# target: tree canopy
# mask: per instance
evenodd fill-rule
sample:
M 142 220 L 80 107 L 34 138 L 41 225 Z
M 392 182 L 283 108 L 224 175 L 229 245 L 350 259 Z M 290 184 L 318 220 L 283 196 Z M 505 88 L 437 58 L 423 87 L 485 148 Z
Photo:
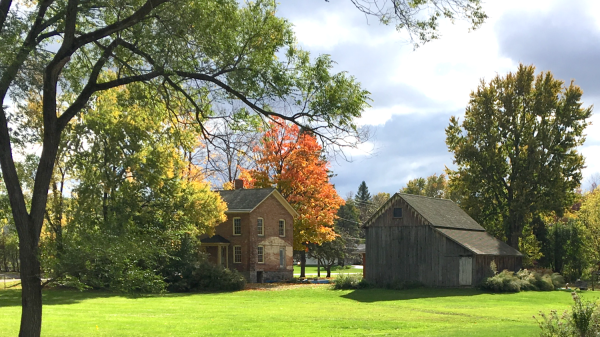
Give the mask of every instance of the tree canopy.
M 257 157 L 256 168 L 243 171 L 241 176 L 244 180 L 246 187 L 255 188 L 276 187 L 294 209 L 298 212 L 299 216 L 294 223 L 294 250 L 304 250 L 306 244 L 311 243 L 319 244 L 333 240 L 336 236 L 334 229 L 337 210 L 345 202 L 338 195 L 334 187 L 329 181 L 329 164 L 324 158 L 323 149 L 318 143 L 315 137 L 308 132 L 300 132 L 299 126 L 287 124 L 281 120 L 276 120 L 271 123 L 269 128 L 262 137 L 261 145 L 256 147 L 255 152 Z
M 552 211 L 561 217 L 566 207 L 573 205 L 576 188 L 580 186 L 584 157 L 576 150 L 585 140 L 584 134 L 592 109 L 584 106 L 581 100 L 582 90 L 572 82 L 568 85 L 554 78 L 550 72 L 541 72 L 536 76 L 534 66 L 520 65 L 516 73 L 510 73 L 502 77 L 498 75 L 488 83 L 482 80 L 477 90 L 472 92 L 462 124 L 457 117 L 452 117 L 446 131 L 448 148 L 454 155 L 457 170 L 447 170 L 451 188 L 462 195 L 461 206 L 476 220 L 489 230 L 506 239 L 511 246 L 518 247 L 525 226 L 531 222 L 534 215 Z
M 410 194 L 419 195 L 436 198 L 447 198 L 447 182 L 446 178 L 444 174 L 436 175 L 438 174 L 434 174 L 426 178 L 422 178 L 422 177 L 409 180 L 406 186 L 400 189 L 400 192 Z

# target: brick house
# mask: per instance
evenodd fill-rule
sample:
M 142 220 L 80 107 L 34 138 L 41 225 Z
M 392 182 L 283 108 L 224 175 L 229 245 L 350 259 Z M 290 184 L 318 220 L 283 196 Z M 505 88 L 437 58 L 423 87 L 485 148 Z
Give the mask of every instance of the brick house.
M 205 252 L 209 254 L 209 261 L 231 269 L 235 269 L 242 273 L 249 282 L 256 282 L 290 280 L 293 276 L 293 223 L 297 213 L 276 189 L 272 188 L 258 189 L 243 189 L 240 181 L 235 181 L 236 189 L 218 191 L 222 198 L 227 204 L 228 208 L 226 212 L 227 220 L 215 227 L 215 234 L 211 237 L 201 237 L 201 243 Z

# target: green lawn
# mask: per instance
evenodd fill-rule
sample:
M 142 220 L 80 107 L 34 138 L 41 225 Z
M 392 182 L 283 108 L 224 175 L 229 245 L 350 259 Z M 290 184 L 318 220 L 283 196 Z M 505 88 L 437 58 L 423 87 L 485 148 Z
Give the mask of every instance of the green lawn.
M 337 266 L 332 267 L 332 276 L 336 276 L 336 275 L 341 273 L 346 274 L 362 274 L 362 269 L 355 268 L 353 267 L 349 269 L 344 268 Z M 307 266 L 305 271 L 308 277 L 313 277 L 317 275 L 317 266 Z M 294 276 L 299 278 L 300 274 L 300 266 L 295 264 L 294 269 Z M 326 277 L 326 271 L 324 267 L 321 267 L 321 277 Z
M 399 291 L 375 289 L 351 291 L 335 291 L 324 285 L 298 285 L 269 290 L 249 290 L 231 293 L 179 294 L 134 298 L 105 293 L 62 290 L 45 290 L 42 336 L 193 336 L 197 335 L 294 336 L 322 335 L 326 336 L 355 335 L 471 336 L 520 336 L 535 335 L 538 329 L 532 316 L 540 310 L 564 309 L 570 306 L 571 298 L 569 292 L 526 292 L 515 294 L 492 295 L 469 289 L 423 289 Z M 0 337 L 17 335 L 20 315 L 20 290 L 1 290 L 0 295 Z M 584 298 L 599 298 L 600 292 L 583 294 Z

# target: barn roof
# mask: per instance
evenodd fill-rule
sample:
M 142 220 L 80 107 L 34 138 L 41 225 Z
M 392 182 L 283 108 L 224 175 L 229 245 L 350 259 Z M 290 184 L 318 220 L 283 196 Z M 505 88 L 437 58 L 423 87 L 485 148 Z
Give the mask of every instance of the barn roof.
M 497 239 L 486 232 L 478 231 L 462 230 L 443 228 L 435 228 L 440 232 L 463 247 L 479 255 L 492 255 L 515 256 L 522 256 L 522 253 L 521 253 L 507 244 Z
M 484 231 L 486 230 L 473 219 L 453 201 L 448 199 L 433 198 L 429 197 L 400 193 L 396 193 L 394 197 L 398 196 L 403 199 L 416 211 L 424 218 L 435 227 L 473 230 L 478 231 Z
M 263 188 L 261 189 L 248 189 L 226 190 L 221 190 L 217 191 L 223 200 L 227 203 L 228 209 L 225 213 L 250 213 L 272 194 L 294 217 L 298 215 L 296 211 L 291 206 L 275 188 Z

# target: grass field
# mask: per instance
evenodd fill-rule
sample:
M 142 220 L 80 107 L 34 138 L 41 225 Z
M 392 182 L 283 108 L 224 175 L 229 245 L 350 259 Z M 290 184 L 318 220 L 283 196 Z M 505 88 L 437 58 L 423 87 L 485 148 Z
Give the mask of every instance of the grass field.
M 291 285 L 272 289 L 250 290 L 228 293 L 192 294 L 175 294 L 135 298 L 99 292 L 81 292 L 66 290 L 45 290 L 42 336 L 216 336 L 229 335 L 252 336 L 298 336 L 317 335 L 321 336 L 380 335 L 445 336 L 531 336 L 539 331 L 532 316 L 540 310 L 563 309 L 570 307 L 571 299 L 569 292 L 526 292 L 515 294 L 493 295 L 470 289 L 422 289 L 398 291 L 378 289 L 347 291 L 330 290 L 327 285 Z M 20 290 L 0 290 L 0 337 L 17 335 L 20 315 Z M 583 294 L 588 299 L 600 297 L 600 292 Z

